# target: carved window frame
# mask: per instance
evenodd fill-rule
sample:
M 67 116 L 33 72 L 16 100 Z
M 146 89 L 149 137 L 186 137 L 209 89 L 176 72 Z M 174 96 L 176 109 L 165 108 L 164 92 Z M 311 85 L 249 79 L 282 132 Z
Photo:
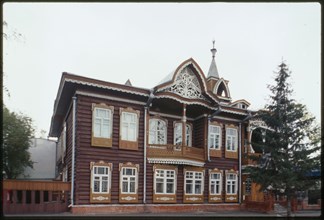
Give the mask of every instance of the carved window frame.
M 92 105 L 92 127 L 91 140 L 91 144 L 92 146 L 101 147 L 112 147 L 112 143 L 113 125 L 113 120 L 114 108 L 113 106 L 109 106 L 103 103 L 98 104 L 94 103 Z M 100 109 L 108 111 L 109 119 L 108 124 L 109 122 L 109 133 L 107 137 L 98 136 L 95 136 L 95 132 L 94 131 L 95 127 L 96 109 Z
M 208 198 L 209 202 L 214 203 L 222 202 L 223 198 L 223 170 L 220 170 L 216 168 L 209 170 L 209 194 Z M 219 193 L 212 193 L 212 180 L 213 182 L 212 175 L 215 174 L 219 174 L 219 177 L 221 178 L 218 179 L 219 183 Z
M 110 203 L 111 201 L 111 187 L 112 171 L 113 165 L 112 163 L 108 163 L 103 161 L 98 161 L 100 162 L 90 162 L 90 170 L 91 174 L 90 183 L 90 203 Z M 108 174 L 106 174 L 106 177 L 108 177 L 108 181 L 107 192 L 94 192 L 94 175 L 95 167 L 100 167 L 107 168 L 108 170 Z
M 148 128 L 149 126 L 148 142 L 150 144 L 162 145 L 166 145 L 167 143 L 167 139 L 168 121 L 166 119 L 162 119 L 161 117 L 156 116 L 154 117 L 150 117 L 149 120 L 149 124 Z M 164 140 L 166 140 L 162 143 L 152 143 L 151 136 L 152 129 L 151 126 L 151 121 L 159 121 L 165 124 L 164 125 L 165 130 L 163 131 L 164 133 Z M 160 132 L 156 130 L 155 131 L 155 136 L 157 136 L 156 132 L 157 133 Z
M 165 165 L 157 164 L 153 166 L 153 203 L 176 203 L 177 184 L 177 180 L 178 170 L 177 166 L 169 165 Z M 158 170 L 163 170 L 166 175 L 167 171 L 171 171 L 174 172 L 174 176 L 173 180 L 174 188 L 173 186 L 174 192 L 172 193 L 156 193 L 156 186 L 157 180 L 156 182 L 157 177 L 156 175 Z M 163 183 L 166 191 L 166 184 L 167 178 L 162 178 L 164 179 Z
M 126 107 L 128 108 L 120 108 L 120 127 L 119 144 L 119 148 L 121 149 L 134 150 L 138 150 L 138 145 L 139 129 L 139 125 L 140 111 L 136 110 L 132 109 L 134 108 Z M 134 130 L 135 136 L 135 140 L 124 140 L 122 136 L 123 130 L 123 116 L 126 112 L 126 114 L 131 114 L 135 116 L 135 132 Z
M 184 178 L 183 191 L 184 201 L 182 202 L 187 203 L 202 203 L 204 202 L 205 174 L 205 170 L 204 168 L 194 167 L 186 167 L 183 172 Z M 193 193 L 188 194 L 186 188 L 187 184 L 187 180 L 192 180 L 193 182 Z M 199 181 L 200 179 L 201 183 L 201 193 L 195 193 L 196 181 L 196 180 Z M 193 178 L 189 178 L 187 177 L 187 173 L 191 173 L 193 174 Z M 201 174 L 201 178 L 196 178 L 196 174 Z
M 238 183 L 238 172 L 232 169 L 230 170 L 226 170 L 225 173 L 225 202 L 237 202 L 238 200 L 238 192 L 239 188 Z M 229 183 L 230 181 L 230 187 L 234 186 L 233 185 L 233 183 L 235 184 L 234 187 L 234 192 L 228 192 Z M 231 179 L 229 179 L 230 176 L 234 176 L 235 178 L 235 180 Z
M 130 162 L 126 162 L 128 163 L 119 163 L 119 177 L 120 175 L 119 182 L 119 202 L 122 203 L 138 203 L 138 188 L 139 182 L 138 184 L 139 178 L 139 164 L 134 164 Z M 122 191 L 123 185 L 123 177 L 128 175 L 124 175 L 123 172 L 124 169 L 131 169 L 135 170 L 135 192 L 124 192 Z

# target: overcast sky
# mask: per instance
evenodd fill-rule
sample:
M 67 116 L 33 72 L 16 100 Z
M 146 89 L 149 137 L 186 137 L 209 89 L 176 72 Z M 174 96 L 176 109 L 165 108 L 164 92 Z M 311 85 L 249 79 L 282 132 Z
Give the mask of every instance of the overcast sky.
M 4 40 L 4 82 L 10 93 L 10 99 L 4 94 L 4 102 L 10 110 L 23 113 L 33 118 L 38 137 L 42 129 L 48 133 L 55 100 L 62 72 L 68 72 L 92 78 L 123 84 L 129 79 L 136 87 L 152 88 L 183 61 L 191 57 L 196 61 L 207 76 L 211 58 L 212 39 L 215 39 L 216 55 L 216 62 L 220 77 L 229 80 L 229 88 L 233 100 L 244 99 L 250 102 L 252 110 L 262 109 L 267 102 L 270 92 L 266 85 L 274 83 L 274 72 L 281 61 L 285 60 L 292 72 L 291 81 L 294 92 L 293 98 L 305 105 L 320 123 L 320 90 L 321 16 L 321 6 L 317 3 L 137 3 L 17 3 L 7 3 L 3 5 L 4 19 L 9 25 L 3 29 L 9 34 L 15 31 L 23 34 L 24 38 Z

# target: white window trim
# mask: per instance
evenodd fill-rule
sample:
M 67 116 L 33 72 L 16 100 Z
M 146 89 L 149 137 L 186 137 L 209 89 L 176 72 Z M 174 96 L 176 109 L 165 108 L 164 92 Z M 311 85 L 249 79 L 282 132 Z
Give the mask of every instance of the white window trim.
M 177 174 L 175 170 L 167 169 L 155 169 L 154 172 L 154 193 L 158 195 L 165 195 L 163 194 L 170 195 L 175 195 L 177 186 Z M 156 191 L 156 179 L 159 178 L 163 179 L 163 188 L 164 192 L 161 193 Z M 173 192 L 171 193 L 166 192 L 167 190 L 167 179 L 172 179 L 174 180 L 173 184 L 174 182 Z M 174 172 L 174 178 L 166 177 L 166 175 L 167 171 L 171 171 Z M 164 177 L 157 177 L 156 175 L 157 171 L 164 171 Z
M 138 126 L 139 122 L 137 121 L 139 121 L 138 114 L 134 112 L 124 111 L 122 111 L 121 116 L 121 132 L 120 137 L 121 135 L 121 140 L 126 141 L 131 141 L 135 142 L 138 141 Z M 122 136 L 123 132 L 122 130 L 123 128 L 123 124 L 125 123 L 127 123 L 123 121 L 124 115 L 125 114 L 130 114 L 135 116 L 135 130 L 134 132 L 135 136 L 135 140 L 129 140 L 128 137 L 127 138 L 128 139 L 124 139 L 123 134 Z M 128 129 L 130 129 L 129 126 L 131 123 L 127 122 L 128 125 L 127 132 L 127 136 L 128 136 L 128 131 L 129 131 Z
M 237 173 L 227 173 L 226 176 L 226 194 L 229 195 L 236 195 L 238 191 L 238 177 Z M 234 181 L 235 184 L 235 192 L 228 192 L 228 181 L 231 181 L 231 185 L 232 187 Z M 235 180 L 231 180 L 227 178 L 229 178 L 229 175 L 233 175 L 235 176 Z
M 122 194 L 137 194 L 138 190 L 138 172 L 136 167 L 122 167 L 120 173 L 120 189 Z M 128 189 L 130 189 L 130 177 L 135 177 L 135 192 L 123 192 L 123 177 L 127 177 L 128 178 L 127 183 L 128 181 Z M 135 170 L 135 176 L 133 176 L 123 175 L 123 170 L 126 169 L 131 169 Z
M 204 172 L 200 171 L 185 171 L 184 180 L 184 191 L 185 195 L 203 195 L 204 191 Z M 193 193 L 188 193 L 186 192 L 186 188 L 187 182 L 186 184 L 187 179 L 192 180 L 193 180 Z M 195 191 L 195 184 L 196 186 L 195 182 L 196 180 L 200 180 L 202 181 L 201 184 L 201 192 L 200 194 L 196 194 Z M 196 179 L 195 177 L 195 173 L 200 173 L 202 174 L 202 178 L 200 179 Z M 187 174 L 188 172 L 192 172 L 193 174 L 193 178 L 187 178 Z
M 163 145 L 167 144 L 167 125 L 166 121 L 165 121 L 161 119 L 156 118 L 152 118 L 150 119 L 149 120 L 149 144 L 161 144 Z M 151 136 L 152 128 L 150 127 L 151 123 L 151 121 L 156 121 L 156 123 L 159 121 L 163 123 L 164 123 L 164 132 L 163 130 L 159 130 L 162 133 L 163 131 L 164 138 L 164 142 L 162 143 L 152 143 Z M 158 130 L 155 130 L 154 129 L 155 140 L 159 139 L 157 138 Z
M 112 137 L 112 133 L 113 117 L 113 112 L 112 110 L 108 108 L 98 107 L 94 106 L 93 111 L 93 117 L 92 121 L 93 125 L 93 137 L 98 138 L 107 138 L 111 139 Z M 102 136 L 102 132 L 101 133 L 100 135 L 96 136 L 95 131 L 96 112 L 97 109 L 101 110 L 108 111 L 108 125 L 109 123 L 108 137 Z M 101 131 L 102 131 L 102 125 L 103 127 L 102 121 L 102 117 L 101 120 L 101 125 L 100 123 Z
M 211 149 L 220 150 L 221 148 L 221 143 L 222 135 L 221 126 L 217 125 L 210 124 L 209 127 L 210 125 L 209 130 L 209 139 L 208 143 L 209 145 L 209 149 Z M 219 135 L 218 144 L 218 148 L 216 148 L 212 147 L 212 143 L 210 141 L 211 135 L 215 136 L 213 138 L 214 141 L 216 139 L 216 135 L 218 134 Z M 211 128 L 213 127 L 218 127 L 219 129 L 219 133 L 213 133 L 211 132 L 212 130 Z
M 192 128 L 191 124 L 187 124 L 186 122 L 186 129 L 185 133 L 186 137 L 185 138 L 185 142 L 187 142 L 187 135 L 188 137 L 187 131 L 187 127 L 191 128 L 190 129 L 189 138 L 189 144 L 184 146 L 188 146 L 191 147 L 192 145 Z M 181 134 L 180 132 L 181 136 L 180 134 L 181 138 L 181 145 L 185 145 L 182 142 L 182 122 L 175 122 L 174 125 L 174 142 L 173 140 L 174 145 L 178 145 L 176 143 L 176 127 L 179 123 L 181 126 Z
M 238 144 L 238 132 L 237 128 L 233 128 L 229 127 L 227 128 L 226 129 L 226 145 L 225 143 L 226 147 L 225 146 L 226 150 L 226 151 L 237 152 Z M 235 137 L 234 146 L 234 150 L 232 149 L 228 149 L 228 139 L 231 138 L 231 142 L 232 144 L 233 140 L 232 138 Z M 229 129 L 235 130 L 235 135 L 230 135 L 228 131 L 229 130 L 231 130 Z
M 110 193 L 111 181 L 111 170 L 109 166 L 99 165 L 94 165 L 93 167 L 92 165 L 91 174 L 92 174 L 91 177 L 91 185 L 92 193 L 97 194 L 95 193 L 100 194 L 104 193 L 108 194 Z M 100 180 L 100 188 L 99 186 L 100 192 L 95 192 L 94 189 L 94 177 L 96 176 L 108 176 L 108 179 L 107 192 L 101 192 L 102 188 L 102 180 Z M 101 167 L 108 168 L 108 174 L 105 175 L 101 174 L 94 174 L 94 168 L 96 167 Z
M 221 172 L 212 172 L 211 174 L 210 172 L 209 179 L 209 185 L 210 195 L 221 195 L 222 193 L 222 177 L 223 179 L 222 174 Z M 213 179 L 211 178 L 213 174 L 219 174 L 220 176 L 219 180 L 218 178 L 219 182 L 219 193 L 213 193 L 211 188 L 212 184 L 212 181 L 215 181 L 216 183 L 217 179 Z

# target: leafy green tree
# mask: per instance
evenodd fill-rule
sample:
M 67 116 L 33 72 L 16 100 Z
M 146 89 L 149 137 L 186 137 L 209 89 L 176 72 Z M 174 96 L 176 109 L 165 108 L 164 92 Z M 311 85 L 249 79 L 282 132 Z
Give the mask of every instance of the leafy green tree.
M 29 167 L 33 168 L 33 161 L 32 163 L 28 149 L 31 143 L 31 139 L 34 134 L 34 129 L 32 125 L 32 119 L 22 114 L 17 114 L 14 112 L 10 112 L 8 108 L 3 105 L 3 139 L 2 150 L 3 158 L 2 159 L 3 173 L 7 179 L 15 179 L 18 175 L 23 173 L 25 167 Z
M 316 183 L 308 175 L 313 169 L 320 169 L 320 155 L 318 151 L 320 150 L 320 129 L 315 120 L 307 111 L 306 106 L 296 102 L 291 96 L 293 91 L 288 80 L 291 74 L 286 64 L 283 61 L 279 66 L 279 70 L 276 74 L 275 81 L 275 85 L 268 85 L 271 92 L 270 99 L 270 103 L 266 105 L 264 110 L 260 111 L 258 115 L 266 124 L 270 128 L 266 132 L 265 141 L 262 147 L 265 153 L 263 160 L 259 161 L 260 166 L 254 167 L 248 167 L 247 169 L 253 181 L 261 185 L 261 190 L 271 189 L 283 192 L 287 197 L 288 202 L 287 215 L 291 216 L 291 208 L 290 201 L 297 191 L 301 191 L 306 189 Z M 257 159 L 252 157 L 251 159 Z

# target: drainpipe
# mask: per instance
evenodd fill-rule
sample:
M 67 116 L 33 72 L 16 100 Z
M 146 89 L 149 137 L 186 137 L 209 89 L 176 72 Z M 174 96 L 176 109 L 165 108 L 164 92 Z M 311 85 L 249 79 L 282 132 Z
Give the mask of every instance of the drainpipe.
M 144 168 L 143 175 L 144 173 L 143 180 L 143 203 L 146 204 L 146 171 L 147 159 L 146 161 L 147 153 L 147 111 L 152 104 L 152 102 L 154 98 L 154 90 L 152 89 L 151 88 L 149 98 L 144 108 L 144 156 L 143 160 L 144 164 L 143 170 Z
M 209 132 L 210 134 L 210 128 L 209 130 L 211 118 L 209 115 L 208 120 L 207 135 L 207 158 L 210 163 L 210 141 L 209 134 L 210 136 Z
M 70 206 L 72 207 L 74 204 L 74 177 L 75 155 L 75 141 L 76 123 L 76 103 L 77 99 L 74 95 L 72 98 L 73 102 L 72 125 L 72 164 L 71 181 L 71 202 Z
M 241 143 L 242 145 L 241 134 L 241 129 L 242 131 L 241 125 L 241 121 L 239 124 L 239 187 L 240 185 L 239 192 L 239 204 L 241 204 L 242 187 L 242 175 L 241 154 L 242 148 Z
M 146 204 L 146 154 L 147 142 L 146 144 L 147 140 L 147 108 L 145 105 L 144 112 L 144 166 L 143 170 L 144 169 L 143 186 L 144 187 L 143 190 L 143 203 Z

